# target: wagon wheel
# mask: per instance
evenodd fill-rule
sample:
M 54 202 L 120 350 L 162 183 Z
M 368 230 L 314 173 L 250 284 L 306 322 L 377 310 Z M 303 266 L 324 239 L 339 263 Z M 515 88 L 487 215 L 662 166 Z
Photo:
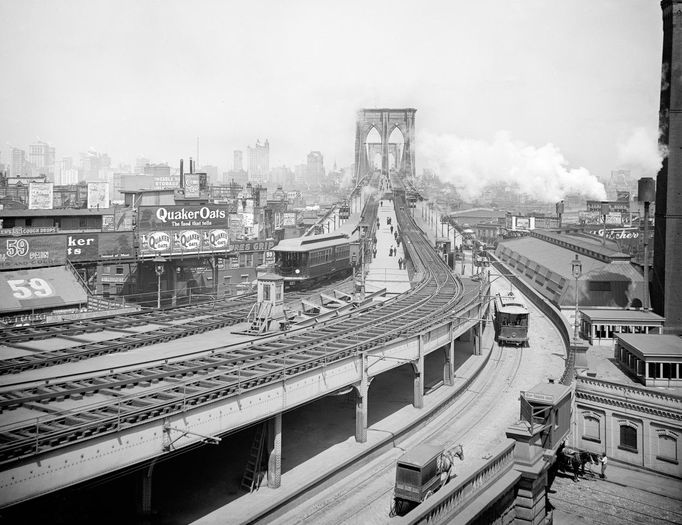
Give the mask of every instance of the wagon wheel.
M 389 517 L 395 517 L 397 513 L 396 503 L 395 498 L 394 498 L 389 508 Z
M 425 501 L 433 495 L 433 491 L 431 490 L 429 490 L 425 495 L 423 501 Z

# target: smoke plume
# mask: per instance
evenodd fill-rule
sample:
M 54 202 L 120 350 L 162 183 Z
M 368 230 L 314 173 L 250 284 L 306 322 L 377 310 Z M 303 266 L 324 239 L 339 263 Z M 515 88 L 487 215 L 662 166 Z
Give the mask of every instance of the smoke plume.
M 645 176 L 651 177 L 655 177 L 661 167 L 663 160 L 667 154 L 665 147 L 660 147 L 658 143 L 658 137 L 656 131 L 639 127 L 634 129 L 628 137 L 617 145 L 617 158 L 619 167 L 630 170 L 633 177 L 637 178 Z
M 538 148 L 513 139 L 508 132 L 502 131 L 496 134 L 492 142 L 461 138 L 454 135 L 435 135 L 428 132 L 421 133 L 417 141 L 418 157 L 422 165 L 435 171 L 441 180 L 452 183 L 465 200 L 475 200 L 489 185 L 502 185 L 541 201 L 554 202 L 561 200 L 569 193 L 578 193 L 590 198 L 601 200 L 606 198 L 605 186 L 585 168 L 569 168 L 568 163 L 558 148 L 550 143 Z

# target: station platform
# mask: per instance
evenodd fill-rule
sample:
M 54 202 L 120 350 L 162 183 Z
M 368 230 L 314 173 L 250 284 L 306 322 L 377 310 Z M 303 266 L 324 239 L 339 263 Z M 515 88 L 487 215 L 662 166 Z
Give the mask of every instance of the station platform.
M 366 266 L 365 285 L 366 292 L 372 292 L 386 287 L 387 294 L 399 294 L 409 290 L 411 286 L 407 262 L 401 268 L 399 263 L 400 259 L 405 260 L 404 244 L 396 241 L 395 234 L 398 230 L 398 225 L 392 200 L 381 200 L 376 214 L 379 221 L 379 227 L 376 231 L 376 251 L 371 260 Z M 388 225 L 388 219 L 392 221 Z

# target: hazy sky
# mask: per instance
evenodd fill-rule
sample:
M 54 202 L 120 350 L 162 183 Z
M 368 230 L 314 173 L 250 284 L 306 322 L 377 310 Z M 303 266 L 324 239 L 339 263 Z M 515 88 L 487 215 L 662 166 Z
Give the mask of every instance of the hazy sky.
M 424 167 L 435 150 L 426 143 L 489 146 L 499 141 L 500 132 L 513 144 L 532 152 L 550 145 L 569 169 L 583 167 L 600 177 L 623 164 L 643 164 L 643 171 L 655 169 L 650 157 L 655 150 L 658 116 L 662 28 L 659 2 L 642 0 L 452 0 L 434 1 L 312 0 L 194 1 L 0 0 L 0 139 L 5 163 L 9 144 L 24 148 L 38 138 L 53 143 L 60 158 L 93 148 L 110 154 L 115 162 L 132 162 L 139 154 L 177 166 L 179 157 L 195 156 L 197 135 L 200 139 L 200 163 L 231 169 L 232 151 L 268 138 L 271 145 L 271 166 L 300 164 L 310 150 L 322 150 L 327 167 L 352 163 L 356 110 L 363 107 L 417 107 L 418 165 Z

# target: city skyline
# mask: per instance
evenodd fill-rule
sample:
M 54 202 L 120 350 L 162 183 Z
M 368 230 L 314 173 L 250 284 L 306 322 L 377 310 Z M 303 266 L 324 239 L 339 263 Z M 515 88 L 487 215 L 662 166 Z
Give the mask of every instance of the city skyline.
M 0 87 L 3 163 L 9 163 L 8 145 L 23 148 L 41 139 L 55 146 L 58 158 L 74 157 L 90 148 L 110 154 L 115 164 L 133 162 L 138 155 L 173 165 L 196 154 L 197 136 L 200 141 L 199 164 L 218 165 L 221 172 L 231 169 L 233 153 L 267 137 L 271 145 L 270 166 L 301 164 L 310 151 L 322 151 L 327 165 L 347 166 L 353 161 L 354 115 L 360 107 L 417 107 L 417 167 L 421 172 L 443 148 L 460 153 L 453 163 L 437 166 L 442 171 L 470 169 L 480 163 L 480 156 L 500 148 L 529 153 L 532 159 L 549 150 L 553 163 L 570 171 L 582 167 L 603 179 L 612 169 L 629 168 L 643 176 L 656 175 L 661 32 L 659 7 L 656 3 L 581 2 L 549 6 L 540 1 L 494 2 L 481 6 L 434 2 L 424 11 L 412 2 L 330 5 L 304 1 L 289 3 L 262 2 L 254 6 L 204 2 L 126 3 L 69 1 L 57 5 L 37 1 L 0 3 L 2 18 L 15 21 L 0 35 L 0 56 L 9 82 Z M 241 21 L 224 31 L 227 20 Z

